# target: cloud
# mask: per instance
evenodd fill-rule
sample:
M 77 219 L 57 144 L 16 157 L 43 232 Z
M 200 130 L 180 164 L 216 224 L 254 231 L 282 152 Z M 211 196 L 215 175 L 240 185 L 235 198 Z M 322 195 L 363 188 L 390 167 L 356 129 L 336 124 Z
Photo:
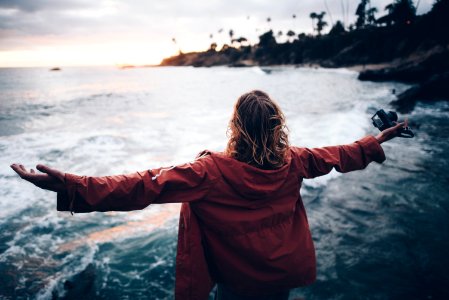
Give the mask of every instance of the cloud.
M 285 22 L 290 22 L 292 14 L 297 15 L 296 25 L 302 30 L 310 30 L 309 13 L 313 11 L 327 11 L 327 18 L 332 17 L 333 21 L 346 19 L 353 21 L 355 8 L 359 1 L 339 0 L 320 1 L 310 0 L 306 1 L 288 0 L 274 2 L 270 0 L 261 1 L 251 0 L 244 1 L 238 0 L 191 0 L 187 2 L 182 0 L 151 1 L 145 0 L 114 1 L 110 0 L 93 1 L 79 0 L 0 0 L 0 29 L 14 30 L 23 34 L 52 34 L 56 35 L 97 31 L 131 29 L 137 30 L 155 27 L 159 28 L 161 23 L 167 28 L 176 28 L 178 24 L 188 25 L 188 29 L 196 31 L 200 29 L 210 31 L 219 27 L 235 28 L 233 23 L 250 16 L 254 24 L 263 26 L 267 17 L 272 19 L 271 25 L 275 26 Z M 393 0 L 372 0 L 372 5 L 377 6 L 381 15 L 383 11 L 383 7 Z M 422 0 L 420 6 L 426 10 L 430 8 L 430 0 Z M 342 5 L 347 8 L 347 12 L 342 10 Z
M 65 0 L 63 1 L 57 0 L 0 0 L 0 8 L 5 9 L 15 9 L 19 11 L 28 12 L 35 12 L 49 10 L 60 10 L 77 8 L 86 7 L 91 7 L 95 1 L 76 0 Z
M 229 42 L 228 30 L 233 29 L 236 36 L 245 36 L 253 43 L 258 41 L 258 36 L 264 31 L 272 27 L 275 31 L 292 29 L 297 33 L 301 32 L 312 33 L 312 28 L 309 13 L 327 11 L 326 20 L 329 24 L 338 20 L 345 20 L 346 24 L 355 22 L 354 13 L 359 0 L 285 0 L 281 1 L 263 0 L 187 0 L 97 0 L 0 0 L 0 51 L 30 50 L 45 47 L 77 45 L 95 43 L 109 44 L 113 41 L 117 44 L 128 43 L 139 45 L 145 43 L 150 47 L 166 48 L 176 51 L 170 39 L 175 36 L 179 45 L 185 51 L 205 49 L 213 41 L 220 43 Z M 379 9 L 378 17 L 384 13 L 383 7 L 394 0 L 371 0 L 371 5 Z M 433 0 L 421 0 L 418 12 L 423 13 L 430 9 Z M 270 24 L 266 21 L 268 17 L 272 18 Z M 217 33 L 220 28 L 224 29 L 222 33 Z M 291 18 L 294 13 L 298 18 Z M 213 39 L 208 38 L 213 33 Z

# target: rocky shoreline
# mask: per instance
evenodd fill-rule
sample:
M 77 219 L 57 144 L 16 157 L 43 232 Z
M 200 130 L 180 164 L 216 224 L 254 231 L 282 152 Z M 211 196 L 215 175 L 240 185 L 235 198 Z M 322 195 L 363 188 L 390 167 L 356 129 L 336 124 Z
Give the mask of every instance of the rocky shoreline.
M 421 16 L 417 16 L 413 23 L 399 24 L 388 26 L 369 26 L 348 32 L 343 30 L 339 32 L 331 31 L 328 35 L 310 36 L 301 33 L 293 40 L 283 43 L 277 43 L 272 31 L 268 31 L 260 36 L 258 44 L 233 47 L 225 45 L 218 52 L 212 44 L 210 49 L 202 52 L 181 53 L 175 56 L 164 59 L 159 66 L 188 66 L 201 67 L 224 66 L 237 67 L 283 65 L 318 66 L 328 68 L 339 68 L 344 67 L 359 70 L 359 80 L 382 81 L 397 81 L 415 84 L 410 89 L 399 95 L 392 105 L 402 112 L 410 111 L 417 101 L 449 100 L 449 33 L 447 29 L 449 25 L 449 1 L 442 0 L 435 3 L 431 11 Z

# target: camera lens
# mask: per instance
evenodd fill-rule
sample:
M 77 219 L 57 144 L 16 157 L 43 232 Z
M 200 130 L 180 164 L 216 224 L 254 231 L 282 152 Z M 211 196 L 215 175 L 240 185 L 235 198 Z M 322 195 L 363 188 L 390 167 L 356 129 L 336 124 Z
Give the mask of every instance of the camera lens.
M 398 119 L 397 113 L 393 111 L 389 111 L 388 114 L 388 119 L 389 117 L 390 121 L 395 121 L 395 123 Z

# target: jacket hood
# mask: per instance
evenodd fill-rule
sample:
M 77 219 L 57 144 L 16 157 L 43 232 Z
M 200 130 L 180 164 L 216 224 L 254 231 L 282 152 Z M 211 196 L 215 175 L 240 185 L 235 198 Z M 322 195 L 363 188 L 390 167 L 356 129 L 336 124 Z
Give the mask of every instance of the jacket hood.
M 287 151 L 286 163 L 280 168 L 272 170 L 266 170 L 255 167 L 227 156 L 221 152 L 212 152 L 211 155 L 223 178 L 239 195 L 249 199 L 260 199 L 268 197 L 279 190 L 287 179 L 289 175 L 291 166 L 291 151 Z

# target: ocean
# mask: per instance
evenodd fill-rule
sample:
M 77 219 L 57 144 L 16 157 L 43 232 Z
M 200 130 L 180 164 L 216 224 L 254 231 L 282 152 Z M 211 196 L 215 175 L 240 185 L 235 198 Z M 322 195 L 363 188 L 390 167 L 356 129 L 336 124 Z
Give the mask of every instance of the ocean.
M 39 189 L 19 178 L 8 166 L 17 162 L 33 169 L 38 162 L 69 173 L 97 176 L 128 173 L 191 161 L 202 150 L 222 151 L 227 143 L 226 128 L 238 95 L 253 89 L 265 90 L 278 102 L 286 115 L 291 145 L 313 147 L 350 143 L 368 134 L 378 134 L 369 118 L 380 108 L 391 110 L 389 102 L 394 99 L 393 90 L 399 93 L 410 86 L 395 82 L 374 83 L 357 81 L 357 72 L 345 69 L 322 69 L 286 67 L 212 68 L 170 67 L 126 69 L 98 67 L 72 68 L 54 72 L 41 68 L 0 69 L 0 299 L 173 299 L 179 204 L 153 205 L 142 211 L 74 214 L 56 211 L 56 194 Z M 333 171 L 329 175 L 305 181 L 301 190 L 317 252 L 318 276 L 315 284 L 293 290 L 290 298 L 321 299 L 449 299 L 449 172 L 449 102 L 418 102 L 416 108 L 407 116 L 416 135 L 414 139 L 396 139 L 383 144 L 387 159 L 383 164 L 372 164 L 365 170 L 344 174 Z

